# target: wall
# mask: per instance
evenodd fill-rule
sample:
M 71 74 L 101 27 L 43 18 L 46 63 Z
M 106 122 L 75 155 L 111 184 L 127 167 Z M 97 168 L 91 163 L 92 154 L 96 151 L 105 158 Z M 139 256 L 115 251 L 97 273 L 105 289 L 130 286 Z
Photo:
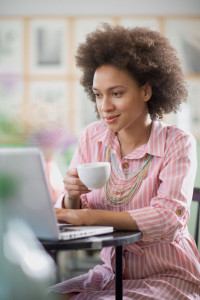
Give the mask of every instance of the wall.
M 137 15 L 147 15 L 154 14 L 152 15 L 163 14 L 165 15 L 170 14 L 179 14 L 194 15 L 200 13 L 200 0 L 128 0 L 57 0 L 59 1 L 51 0 L 0 0 L 0 15 L 27 15 L 25 16 L 34 15 L 97 15 L 95 14 L 102 15 L 128 15 L 132 14 Z

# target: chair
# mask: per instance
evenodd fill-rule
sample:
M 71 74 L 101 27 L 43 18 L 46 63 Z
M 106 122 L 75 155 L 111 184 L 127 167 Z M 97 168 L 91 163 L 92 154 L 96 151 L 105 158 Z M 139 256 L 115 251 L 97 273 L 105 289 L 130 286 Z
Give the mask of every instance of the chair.
M 198 202 L 197 207 L 197 216 L 195 230 L 194 238 L 198 249 L 199 230 L 199 226 L 200 212 L 200 188 L 194 188 L 193 194 L 192 201 L 194 201 Z

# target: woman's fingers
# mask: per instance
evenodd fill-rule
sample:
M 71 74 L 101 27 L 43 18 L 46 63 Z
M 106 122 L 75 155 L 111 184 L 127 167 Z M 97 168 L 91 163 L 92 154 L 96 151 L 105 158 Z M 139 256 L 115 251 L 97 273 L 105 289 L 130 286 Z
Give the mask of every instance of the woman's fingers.
M 70 198 L 71 197 L 77 197 L 83 194 L 90 192 L 86 186 L 82 183 L 78 176 L 77 169 L 75 168 L 73 169 L 69 169 L 66 173 L 66 175 L 63 181 L 65 190 L 66 190 Z
M 78 173 L 77 168 L 70 168 L 72 169 L 68 169 L 66 173 L 67 174 L 71 175 L 69 176 L 74 176 L 78 177 Z
M 65 209 L 55 208 L 56 215 L 59 222 L 60 221 L 70 223 L 76 225 L 81 225 L 85 224 L 86 214 L 87 214 L 87 210 L 83 209 L 79 210 L 69 209 Z
M 81 181 L 78 176 L 77 169 L 69 169 L 66 173 L 66 175 L 63 181 L 65 185 L 66 183 L 67 187 L 69 184 L 69 186 L 71 185 L 80 186 L 84 186 L 82 182 Z
M 84 187 L 86 186 L 81 182 L 79 178 L 71 177 L 66 176 L 63 181 L 66 186 L 79 186 L 81 187 L 79 188 Z

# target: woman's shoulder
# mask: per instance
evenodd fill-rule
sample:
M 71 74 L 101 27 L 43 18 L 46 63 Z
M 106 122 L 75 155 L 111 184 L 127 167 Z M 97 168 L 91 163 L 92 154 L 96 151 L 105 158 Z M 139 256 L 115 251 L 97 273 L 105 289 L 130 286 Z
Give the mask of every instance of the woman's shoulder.
M 196 145 L 196 141 L 194 137 L 190 131 L 178 125 L 175 125 L 165 124 L 166 132 L 166 138 L 169 144 L 170 143 L 174 143 L 182 141 L 184 141 L 184 143 L 189 143 L 195 145 Z

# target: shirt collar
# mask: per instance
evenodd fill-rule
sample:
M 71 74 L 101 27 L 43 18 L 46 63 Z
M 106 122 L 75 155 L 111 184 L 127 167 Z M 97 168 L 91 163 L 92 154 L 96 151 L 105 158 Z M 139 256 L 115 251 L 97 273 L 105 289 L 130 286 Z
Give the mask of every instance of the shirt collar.
M 153 156 L 164 157 L 165 142 L 166 140 L 167 128 L 165 124 L 161 121 L 159 120 L 155 120 L 153 121 L 152 122 L 152 126 L 150 136 L 148 141 L 146 145 L 143 145 L 127 155 L 126 158 L 129 159 L 137 159 L 141 158 L 146 155 L 146 153 L 153 155 Z M 107 129 L 106 125 L 102 122 L 101 121 L 100 125 L 97 130 L 93 135 L 92 138 L 98 142 L 102 142 L 103 145 L 111 147 L 110 148 L 111 151 L 113 147 L 114 144 L 116 150 L 116 142 L 114 142 L 116 135 L 115 133 Z
M 139 159 L 143 157 L 147 154 L 149 154 L 153 156 L 164 157 L 165 143 L 166 139 L 167 129 L 166 125 L 161 121 L 159 120 L 154 120 L 156 121 L 152 121 L 152 126 L 150 135 L 149 139 L 147 143 L 139 147 L 131 153 L 130 153 L 124 158 L 131 159 Z

